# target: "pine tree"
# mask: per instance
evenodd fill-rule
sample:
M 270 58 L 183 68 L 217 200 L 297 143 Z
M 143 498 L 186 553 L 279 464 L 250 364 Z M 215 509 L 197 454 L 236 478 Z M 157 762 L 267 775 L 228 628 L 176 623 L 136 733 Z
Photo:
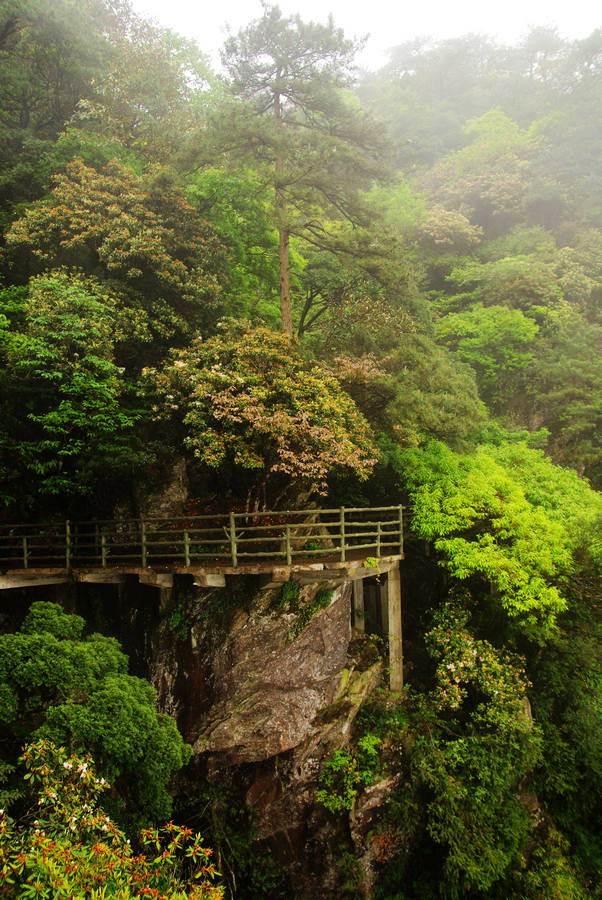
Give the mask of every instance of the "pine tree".
M 233 160 L 243 163 L 250 158 L 261 166 L 265 185 L 273 189 L 275 222 L 279 236 L 280 301 L 283 332 L 292 334 L 290 258 L 290 238 L 296 235 L 321 248 L 327 246 L 331 237 L 323 220 L 362 223 L 366 215 L 359 194 L 384 172 L 382 132 L 345 90 L 351 84 L 353 57 L 361 44 L 346 38 L 330 19 L 327 25 L 303 22 L 298 15 L 285 19 L 277 6 L 265 6 L 263 16 L 227 40 L 222 55 L 234 101 L 219 110 L 213 138 L 222 136 Z

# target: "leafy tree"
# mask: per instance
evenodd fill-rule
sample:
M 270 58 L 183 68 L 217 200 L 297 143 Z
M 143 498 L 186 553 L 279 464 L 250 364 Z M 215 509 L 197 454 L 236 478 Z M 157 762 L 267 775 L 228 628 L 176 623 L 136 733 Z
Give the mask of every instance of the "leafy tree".
M 173 363 L 162 372 L 149 372 L 164 403 L 157 411 L 158 416 L 172 415 L 183 424 L 183 441 L 196 458 L 211 468 L 249 474 L 252 478 L 248 491 L 248 503 L 267 503 L 268 490 L 272 507 L 286 496 L 290 499 L 301 492 L 324 492 L 329 474 L 352 473 L 365 480 L 375 462 L 370 429 L 350 398 L 328 371 L 304 360 L 288 336 L 272 332 L 264 328 L 247 329 L 238 324 L 224 329 L 221 334 L 206 341 L 199 339 L 176 357 Z
M 480 302 L 487 306 L 496 305 L 522 310 L 527 314 L 534 316 L 547 309 L 553 309 L 562 301 L 562 294 L 554 267 L 551 263 L 535 254 L 522 254 L 482 263 L 475 260 L 463 260 L 451 270 L 449 279 L 467 292 L 442 299 L 442 305 L 453 310 L 460 309 L 472 302 Z
M 201 221 L 169 174 L 161 170 L 139 177 L 117 161 L 112 161 L 100 172 L 77 160 L 68 165 L 65 173 L 55 177 L 55 188 L 48 199 L 31 207 L 6 235 L 7 251 L 13 264 L 17 260 L 35 272 L 41 267 L 74 266 L 107 283 L 123 297 L 122 303 L 130 309 L 131 327 L 130 342 L 121 353 L 125 365 L 140 365 L 139 355 L 152 340 L 151 353 L 161 355 L 167 344 L 183 341 L 190 330 L 213 320 L 216 314 L 217 275 L 221 267 L 222 248 L 211 226 Z
M 599 712 L 602 699 L 599 645 L 600 623 L 599 588 L 596 577 L 575 579 L 570 591 L 570 611 L 560 617 L 558 632 L 531 664 L 529 673 L 535 687 L 532 693 L 533 713 L 541 727 L 544 740 L 542 758 L 535 774 L 537 795 L 551 815 L 556 826 L 569 840 L 577 859 L 589 882 L 589 894 L 595 897 L 602 870 L 602 858 L 599 845 L 599 812 L 602 799 L 602 731 Z
M 383 360 L 382 365 L 395 384 L 395 396 L 388 407 L 389 431 L 402 449 L 422 445 L 433 439 L 446 441 L 452 448 L 465 449 L 479 439 L 486 420 L 486 411 L 478 396 L 477 388 L 472 372 L 458 362 L 443 348 L 436 347 L 431 339 L 423 335 L 409 333 L 400 336 L 397 347 Z
M 472 223 L 481 226 L 487 234 L 494 236 L 519 219 L 524 195 L 531 184 L 531 160 L 537 148 L 537 137 L 520 129 L 502 110 L 492 109 L 479 118 L 466 123 L 465 131 L 470 143 L 435 165 L 425 179 L 432 191 L 434 198 L 445 206 L 451 205 L 469 217 Z
M 3 211 L 0 220 L 3 230 L 22 210 L 22 204 L 38 199 L 49 187 L 51 175 L 76 156 L 105 163 L 116 157 L 139 161 L 169 162 L 182 143 L 181 135 L 199 120 L 198 98 L 211 77 L 206 60 L 196 46 L 138 17 L 129 3 L 114 3 L 109 0 L 87 0 L 75 3 L 64 0 L 4 0 L 0 9 L 0 65 L 2 72 L 0 95 L 0 122 L 4 139 L 0 154 L 0 195 Z
M 279 280 L 277 260 L 278 235 L 272 221 L 269 201 L 265 195 L 265 188 L 257 172 L 250 168 L 232 172 L 227 166 L 210 166 L 193 175 L 187 189 L 187 196 L 203 218 L 211 222 L 227 251 L 227 263 L 221 280 L 223 303 L 229 315 L 264 323 L 270 327 L 279 325 Z M 291 260 L 293 270 L 299 270 L 303 264 L 298 255 Z
M 186 134 L 197 127 L 202 116 L 202 104 L 213 78 L 208 60 L 196 44 L 134 14 L 131 7 L 119 10 L 123 28 L 112 40 L 112 65 L 94 83 L 94 94 L 86 96 L 71 119 L 70 140 L 80 140 L 84 148 L 89 142 L 100 150 L 103 143 L 124 147 L 139 160 L 168 165 L 181 153 Z M 63 152 L 69 145 L 69 141 L 62 141 L 59 150 Z
M 457 210 L 449 210 L 436 203 L 430 205 L 418 228 L 419 239 L 422 246 L 431 252 L 435 251 L 438 255 L 445 253 L 462 254 L 472 249 L 480 242 L 482 231 L 479 227 L 471 224 L 468 218 Z
M 538 325 L 519 310 L 498 306 L 485 307 L 479 303 L 464 311 L 444 316 L 437 325 L 436 332 L 439 339 L 444 345 L 455 351 L 462 360 L 470 364 L 476 372 L 481 395 L 494 411 L 504 411 L 516 388 L 517 381 L 533 359 L 533 341 L 539 329 Z
M 21 331 L 11 333 L 8 354 L 8 383 L 14 430 L 5 445 L 7 470 L 19 471 L 23 480 L 41 494 L 67 496 L 90 494 L 101 480 L 107 480 L 127 470 L 135 459 L 133 430 L 140 413 L 133 406 L 123 371 L 115 362 L 115 344 L 119 329 L 117 301 L 100 283 L 56 269 L 50 274 L 31 279 L 23 306 L 24 320 Z
M 474 602 L 466 591 L 454 589 L 433 616 L 432 626 L 425 635 L 426 647 L 435 667 L 431 689 L 418 693 L 411 690 L 397 707 L 390 705 L 385 717 L 387 740 L 402 744 L 404 779 L 390 799 L 388 810 L 376 833 L 382 842 L 374 895 L 382 900 L 396 895 L 411 898 L 472 896 L 498 898 L 566 897 L 575 900 L 588 895 L 586 885 L 566 854 L 569 846 L 542 812 L 531 789 L 532 770 L 541 760 L 544 746 L 541 729 L 531 718 L 528 696 L 531 692 L 523 661 L 475 634 Z
M 306 255 L 306 264 L 298 279 L 303 292 L 299 305 L 298 336 L 315 333 L 314 345 L 323 345 L 325 354 L 331 355 L 333 350 L 347 349 L 350 343 L 361 341 L 376 343 L 382 347 L 394 345 L 399 334 L 417 328 L 428 316 L 417 287 L 417 277 L 399 242 L 381 227 L 341 229 L 336 241 L 336 249 L 318 251 L 311 249 Z
M 379 158 L 382 152 L 378 129 L 345 90 L 350 84 L 351 65 L 358 45 L 346 39 L 331 21 L 326 25 L 303 22 L 299 16 L 284 18 L 277 6 L 265 6 L 263 16 L 226 41 L 222 56 L 233 94 L 239 101 L 218 110 L 217 138 L 241 159 L 250 159 L 274 192 L 274 220 L 279 236 L 280 301 L 283 331 L 292 335 L 290 268 L 290 237 L 298 235 L 322 248 L 329 241 L 328 219 L 360 222 L 365 219 L 359 192 L 367 189 L 382 167 Z
M 5 759 L 14 759 L 24 741 L 34 736 L 44 736 L 59 744 L 94 753 L 101 770 L 114 784 L 118 793 L 112 803 L 118 817 L 138 822 L 157 821 L 168 817 L 171 809 L 171 797 L 168 790 L 171 777 L 188 759 L 189 751 L 172 720 L 154 710 L 155 692 L 147 682 L 126 674 L 127 659 L 114 639 L 95 634 L 82 638 L 84 622 L 81 617 L 64 613 L 58 605 L 42 601 L 33 603 L 20 631 L 0 636 L 0 724 L 3 734 Z
M 210 860 L 211 850 L 203 846 L 201 837 L 190 830 L 170 823 L 158 829 L 145 829 L 139 839 L 146 852 L 134 853 L 129 841 L 99 804 L 100 795 L 110 787 L 104 778 L 98 778 L 91 756 L 75 756 L 45 739 L 26 745 L 21 761 L 26 768 L 30 804 L 26 814 L 15 820 L 0 810 L 0 879 L 3 893 L 21 897 L 38 896 L 61 898 L 112 896 L 116 898 L 161 897 L 167 900 L 218 900 L 223 897 L 223 889 L 214 883 L 216 871 Z
M 75 110 L 79 100 L 92 92 L 92 82 L 109 63 L 110 49 L 108 34 L 114 26 L 114 10 L 101 0 L 75 4 L 60 0 L 5 0 L 0 9 L 0 65 L 2 72 L 0 95 L 0 125 L 3 135 L 0 157 L 0 195 L 2 199 L 2 230 L 8 225 L 18 204 L 37 199 L 47 185 L 50 172 L 49 157 L 58 134 Z
M 541 752 L 541 738 L 525 711 L 526 679 L 517 662 L 485 641 L 474 637 L 461 604 L 451 601 L 434 615 L 434 626 L 426 636 L 427 647 L 436 663 L 436 686 L 424 705 L 434 718 L 421 723 L 418 712 L 416 724 L 418 733 L 410 754 L 410 775 L 426 790 L 426 828 L 433 841 L 441 846 L 443 857 L 441 890 L 451 897 L 461 896 L 467 883 L 474 890 L 485 893 L 503 876 L 519 855 L 529 833 L 531 822 L 519 795 L 519 784 L 536 762 Z
M 410 450 L 405 453 L 406 471 L 413 504 L 413 527 L 421 537 L 431 541 L 441 555 L 443 564 L 457 580 L 476 579 L 484 585 L 489 583 L 505 612 L 538 641 L 553 631 L 556 616 L 567 607 L 560 582 L 571 573 L 573 565 L 572 535 L 558 516 L 552 515 L 539 503 L 530 501 L 521 482 L 503 464 L 504 444 L 499 448 L 480 447 L 472 456 L 457 455 L 441 444 L 432 443 L 423 451 Z M 583 485 L 583 496 L 594 509 L 598 498 Z
M 525 393 L 516 397 L 510 407 L 512 413 L 529 427 L 544 427 L 550 432 L 549 451 L 553 458 L 562 464 L 572 466 L 581 474 L 590 478 L 597 488 L 602 482 L 602 462 L 598 437 L 602 423 L 601 392 L 602 380 L 601 331 L 599 325 L 588 322 L 580 315 L 565 308 L 549 325 L 535 346 L 535 355 L 529 367 Z

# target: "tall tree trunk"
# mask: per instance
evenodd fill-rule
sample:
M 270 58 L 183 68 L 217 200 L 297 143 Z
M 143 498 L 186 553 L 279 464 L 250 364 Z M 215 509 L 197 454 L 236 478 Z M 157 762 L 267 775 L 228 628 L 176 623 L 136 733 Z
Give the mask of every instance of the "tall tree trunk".
M 279 226 L 279 258 L 280 292 L 281 326 L 284 333 L 292 335 L 293 333 L 290 285 L 290 266 L 289 243 L 289 235 L 287 229 Z
M 276 215 L 279 238 L 279 269 L 280 291 L 281 326 L 284 333 L 292 336 L 293 332 L 290 281 L 290 262 L 289 233 L 287 225 L 287 210 L 285 190 L 283 185 L 284 163 L 282 149 L 278 147 L 275 159 L 275 177 Z M 282 114 L 280 100 L 280 95 L 276 92 L 274 104 L 274 114 L 278 130 L 282 129 Z

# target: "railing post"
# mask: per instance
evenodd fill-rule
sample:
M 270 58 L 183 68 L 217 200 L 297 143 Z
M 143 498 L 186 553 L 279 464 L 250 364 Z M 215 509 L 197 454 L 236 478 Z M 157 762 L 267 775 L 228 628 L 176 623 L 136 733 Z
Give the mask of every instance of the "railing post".
M 107 561 L 106 535 L 103 531 L 102 532 L 100 537 L 101 549 L 101 561 L 102 567 L 106 567 Z
M 380 519 L 377 523 L 376 544 L 376 557 L 380 559 L 381 553 L 381 524 Z
M 346 562 L 345 531 L 345 508 L 341 506 L 340 511 L 340 552 L 341 562 Z
M 290 528 L 290 524 L 286 524 L 285 532 L 286 544 L 286 561 L 288 566 L 290 566 L 292 562 L 291 541 Z
M 232 512 L 230 512 L 229 520 L 230 524 L 230 538 L 231 552 L 232 564 L 235 569 L 237 566 L 237 542 L 235 524 L 235 514 Z
M 71 531 L 70 524 L 69 520 L 66 520 L 65 531 L 65 553 L 66 569 L 70 571 L 71 565 L 72 548 L 71 537 Z
M 23 536 L 22 540 L 23 556 L 24 568 L 28 568 L 29 556 L 27 540 L 27 536 Z
M 188 531 L 184 531 L 184 549 L 185 563 L 186 567 L 190 567 L 190 540 L 189 536 Z
M 404 551 L 403 536 L 403 507 L 401 504 L 399 507 L 399 535 L 400 555 L 404 556 L 403 555 Z
M 140 527 L 141 525 L 141 556 L 142 566 L 145 567 L 147 566 L 147 553 L 146 530 L 146 526 L 144 520 L 141 520 Z

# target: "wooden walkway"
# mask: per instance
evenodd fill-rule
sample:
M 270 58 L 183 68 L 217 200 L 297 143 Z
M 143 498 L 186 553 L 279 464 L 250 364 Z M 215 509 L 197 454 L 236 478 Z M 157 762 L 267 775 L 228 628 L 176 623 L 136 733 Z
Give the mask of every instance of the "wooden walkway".
M 0 590 L 26 588 L 70 582 L 121 584 L 129 576 L 136 576 L 140 583 L 171 592 L 176 576 L 189 575 L 199 587 L 224 587 L 226 575 L 267 574 L 270 582 L 307 581 L 352 582 L 356 626 L 363 629 L 363 579 L 386 574 L 384 581 L 391 689 L 398 691 L 403 688 L 403 658 L 401 632 L 401 600 L 399 562 L 403 557 L 403 507 L 399 506 L 275 511 L 186 517 L 0 525 Z
M 178 572 L 206 567 L 234 574 L 281 565 L 288 566 L 315 563 L 347 562 L 403 555 L 403 507 L 382 507 L 273 511 L 172 518 L 150 518 L 108 521 L 70 522 L 38 524 L 9 524 L 0 526 L 0 572 L 7 573 L 81 569 L 116 569 L 135 568 Z

